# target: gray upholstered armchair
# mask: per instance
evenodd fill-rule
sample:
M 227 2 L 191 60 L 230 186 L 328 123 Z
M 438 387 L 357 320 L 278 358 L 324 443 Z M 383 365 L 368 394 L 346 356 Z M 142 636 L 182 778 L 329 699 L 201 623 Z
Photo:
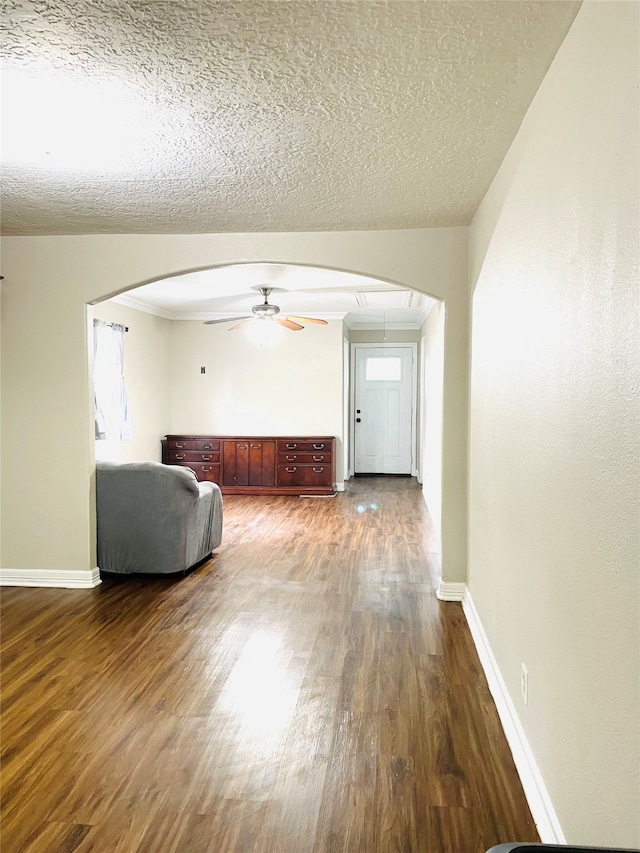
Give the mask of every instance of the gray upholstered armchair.
M 98 565 L 101 571 L 120 574 L 140 573 L 165 574 L 184 572 L 207 557 L 222 541 L 222 497 L 219 487 L 213 483 L 199 483 L 193 471 L 187 468 L 147 461 L 131 463 L 96 462 Z

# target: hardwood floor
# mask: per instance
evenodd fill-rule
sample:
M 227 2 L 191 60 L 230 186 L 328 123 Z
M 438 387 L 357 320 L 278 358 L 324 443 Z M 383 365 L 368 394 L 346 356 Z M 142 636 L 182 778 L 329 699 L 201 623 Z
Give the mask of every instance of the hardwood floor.
M 439 555 L 416 480 L 359 477 L 335 498 L 225 497 L 224 541 L 212 560 L 185 578 L 107 580 L 95 590 L 2 589 L 2 765 L 3 853 L 250 853 L 481 853 L 497 842 L 538 840 L 460 605 L 439 602 L 434 595 Z

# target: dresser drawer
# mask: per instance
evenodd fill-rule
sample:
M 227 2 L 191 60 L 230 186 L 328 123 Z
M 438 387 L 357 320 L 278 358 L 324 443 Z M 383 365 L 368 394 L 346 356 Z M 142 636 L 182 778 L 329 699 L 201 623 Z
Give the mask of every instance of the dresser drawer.
M 278 453 L 294 452 L 299 453 L 309 453 L 316 454 L 319 452 L 327 454 L 331 454 L 332 448 L 332 441 L 327 439 L 321 439 L 315 440 L 303 439 L 299 440 L 297 439 L 285 440 L 279 439 L 277 443 L 278 445 Z
M 208 481 L 220 485 L 220 464 L 191 463 L 187 467 L 191 468 L 195 473 L 198 480 L 202 482 Z
M 300 465 L 283 463 L 279 463 L 277 467 L 277 486 L 285 487 L 289 486 L 318 487 L 333 488 L 333 468 L 331 464 L 307 465 Z
M 331 465 L 332 461 L 332 455 L 330 451 L 317 451 L 314 453 L 300 453 L 291 450 L 278 453 L 278 463 L 289 465 L 293 463 L 300 465 L 310 464 L 311 465 L 316 465 L 320 464 Z
M 168 448 L 168 464 L 181 464 L 191 467 L 192 463 L 220 464 L 220 451 L 202 450 L 204 451 L 186 450 L 176 450 Z
M 183 439 L 177 438 L 169 438 L 167 441 L 167 449 L 169 452 L 176 451 L 180 452 L 185 451 L 220 451 L 220 439 L 210 439 L 204 438 L 200 439 L 194 438 Z

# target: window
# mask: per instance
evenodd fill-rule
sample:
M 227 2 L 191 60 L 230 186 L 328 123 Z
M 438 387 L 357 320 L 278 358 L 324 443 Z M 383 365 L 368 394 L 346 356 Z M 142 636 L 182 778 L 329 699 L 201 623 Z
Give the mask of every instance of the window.
M 122 454 L 122 442 L 133 439 L 124 378 L 124 340 L 126 328 L 118 324 L 106 323 L 100 320 L 94 320 L 94 361 L 93 368 L 95 411 L 96 458 L 120 461 Z
M 402 371 L 401 358 L 397 357 L 370 357 L 366 359 L 365 376 L 365 381 L 395 381 L 400 382 L 402 379 Z

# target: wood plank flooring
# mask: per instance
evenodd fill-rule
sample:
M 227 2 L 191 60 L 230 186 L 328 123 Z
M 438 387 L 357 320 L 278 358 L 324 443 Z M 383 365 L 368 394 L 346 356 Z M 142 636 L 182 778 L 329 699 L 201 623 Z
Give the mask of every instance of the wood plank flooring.
M 212 560 L 187 577 L 108 580 L 94 590 L 2 589 L 2 853 L 392 853 L 482 853 L 498 842 L 538 840 L 460 605 L 438 602 L 434 593 L 438 571 L 437 547 L 417 481 L 400 478 L 356 478 L 336 498 L 225 497 L 224 541 Z

